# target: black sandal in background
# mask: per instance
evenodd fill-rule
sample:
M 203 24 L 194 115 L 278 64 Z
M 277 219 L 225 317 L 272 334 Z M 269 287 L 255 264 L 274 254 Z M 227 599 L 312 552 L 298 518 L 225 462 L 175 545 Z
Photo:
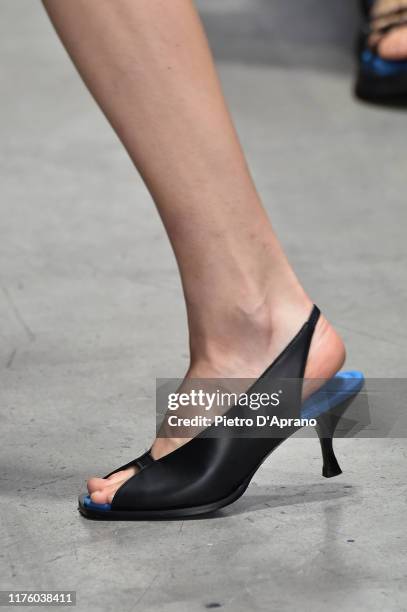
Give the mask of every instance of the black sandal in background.
M 244 437 L 252 435 L 247 427 L 243 427 L 238 437 L 207 437 L 213 425 L 176 450 L 158 460 L 154 460 L 149 452 L 113 472 L 135 465 L 139 468 L 138 472 L 118 488 L 111 504 L 98 504 L 91 501 L 89 495 L 84 494 L 79 497 L 79 510 L 85 517 L 109 520 L 131 520 L 185 518 L 212 512 L 238 499 L 245 491 L 254 475 L 264 460 L 286 439 L 301 428 L 294 424 L 275 437 Z M 310 317 L 287 347 L 247 392 L 249 396 L 254 393 L 276 391 L 275 385 L 284 390 L 284 401 L 272 409 L 272 415 L 281 418 L 297 415 L 310 418 L 315 417 L 317 421 L 317 432 L 320 438 L 323 460 L 323 475 L 327 478 L 341 473 L 332 448 L 332 438 L 339 419 L 338 413 L 332 413 L 331 406 L 341 404 L 345 408 L 363 385 L 363 374 L 356 372 L 342 373 L 342 377 L 331 379 L 341 381 L 341 394 L 337 389 L 331 394 L 335 402 L 310 400 L 301 405 L 302 381 L 312 338 L 320 313 L 315 305 Z M 254 416 L 247 407 L 236 405 L 226 412 L 227 417 L 241 417 Z M 281 386 L 281 379 L 292 381 L 289 387 Z M 270 405 L 262 410 L 270 416 Z
M 401 106 L 407 106 L 407 60 L 388 60 L 381 58 L 377 51 L 377 43 L 373 48 L 369 44 L 369 37 L 373 32 L 382 37 L 391 30 L 407 23 L 407 2 L 405 8 L 401 7 L 374 17 L 371 16 L 371 10 L 375 0 L 361 0 L 363 23 L 359 38 L 358 51 L 358 71 L 355 89 L 356 96 L 362 100 L 374 103 Z M 375 27 L 375 23 L 381 17 L 387 17 L 391 20 L 389 24 L 381 28 Z

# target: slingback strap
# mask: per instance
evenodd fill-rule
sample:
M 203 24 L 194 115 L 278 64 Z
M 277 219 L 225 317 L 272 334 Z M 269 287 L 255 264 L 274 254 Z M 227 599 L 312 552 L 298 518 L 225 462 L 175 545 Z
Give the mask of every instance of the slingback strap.
M 317 323 L 321 314 L 320 310 L 314 303 L 313 308 L 311 314 L 309 318 L 308 323 L 310 330 L 314 330 Z
M 320 310 L 314 303 L 310 316 L 308 320 L 300 331 L 298 336 L 303 336 L 303 352 L 301 372 L 299 375 L 302 379 L 304 377 L 306 365 L 310 348 L 310 347 L 315 329 L 321 314 Z M 300 405 L 297 409 L 300 410 Z
M 301 410 L 301 395 L 307 360 L 314 332 L 321 313 L 318 306 L 314 305 L 308 318 L 296 335 L 281 353 L 263 373 L 247 392 L 250 396 L 251 393 L 267 392 L 273 380 L 279 380 L 281 384 L 281 388 L 285 387 L 284 395 L 287 401 L 281 402 L 286 412 L 287 418 L 299 418 Z

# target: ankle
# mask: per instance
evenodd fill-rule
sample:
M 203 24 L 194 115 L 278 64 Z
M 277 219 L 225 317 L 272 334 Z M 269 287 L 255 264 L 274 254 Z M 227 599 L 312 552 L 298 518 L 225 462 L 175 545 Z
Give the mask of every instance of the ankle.
M 224 308 L 219 308 L 213 318 L 207 311 L 205 321 L 200 321 L 200 325 L 190 325 L 191 366 L 190 373 L 198 373 L 202 376 L 226 376 L 229 371 L 233 377 L 233 372 L 241 370 L 241 366 L 251 364 L 250 371 L 246 375 L 258 374 L 258 368 L 264 366 L 264 360 L 284 349 L 288 341 L 293 337 L 308 318 L 313 304 L 299 284 L 289 295 L 272 295 L 267 291 L 248 294 Z

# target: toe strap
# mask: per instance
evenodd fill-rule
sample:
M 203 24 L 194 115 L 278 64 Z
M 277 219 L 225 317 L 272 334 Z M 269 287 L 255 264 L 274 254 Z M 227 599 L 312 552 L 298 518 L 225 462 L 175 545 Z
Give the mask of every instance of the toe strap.
M 103 478 L 107 478 L 120 471 L 128 469 L 135 466 L 142 470 L 152 464 L 154 460 L 149 450 L 144 453 L 144 454 L 129 462 L 115 469 L 105 476 Z
M 154 459 L 151 454 L 149 450 L 134 461 L 135 465 L 141 469 L 139 470 L 141 470 L 147 467 L 153 463 L 154 463 Z

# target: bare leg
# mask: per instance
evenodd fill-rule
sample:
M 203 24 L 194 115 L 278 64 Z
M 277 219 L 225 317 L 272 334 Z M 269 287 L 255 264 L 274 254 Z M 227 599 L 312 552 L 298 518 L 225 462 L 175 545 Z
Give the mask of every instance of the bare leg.
M 48 12 L 63 42 L 87 85 L 119 136 L 150 190 L 164 223 L 178 261 L 186 302 L 190 337 L 191 361 L 187 377 L 257 377 L 295 334 L 310 314 L 311 303 L 290 266 L 275 235 L 257 194 L 226 106 L 201 24 L 191 0 L 43 0 Z M 328 378 L 339 369 L 344 359 L 344 348 L 341 340 L 325 319 L 320 319 L 312 345 L 306 372 L 307 377 Z M 92 479 L 88 484 L 94 502 L 111 500 L 118 485 L 133 472 L 114 475 L 111 481 Z M 157 458 L 173 450 L 180 440 L 159 439 L 154 442 L 153 455 Z

